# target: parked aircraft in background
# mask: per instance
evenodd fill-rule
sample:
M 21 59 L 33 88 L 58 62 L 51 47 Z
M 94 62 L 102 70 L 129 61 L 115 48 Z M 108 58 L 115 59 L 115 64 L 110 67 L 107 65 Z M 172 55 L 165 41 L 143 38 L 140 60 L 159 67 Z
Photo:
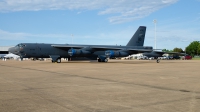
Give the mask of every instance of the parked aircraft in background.
M 4 56 L 8 55 L 6 54 L 0 54 L 0 59 L 4 58 Z
M 185 53 L 171 52 L 155 51 L 151 51 L 153 52 L 147 52 L 141 53 L 144 55 L 142 56 L 147 56 L 148 58 L 153 57 L 155 59 L 157 59 L 159 57 L 163 57 L 163 54 L 168 54 L 175 55 L 173 57 L 175 58 L 176 55 L 176 58 L 180 56 L 177 55 L 183 55 L 181 56 L 185 55 Z M 159 59 L 157 61 L 159 64 Z M 179 57 L 179 59 L 180 59 L 180 58 Z
M 16 59 L 14 60 L 20 59 L 20 56 L 10 53 L 6 55 L 5 54 L 4 58 L 11 59 Z
M 8 54 L 0 54 L 0 59 L 4 59 L 2 60 L 9 59 L 16 59 L 14 60 L 20 59 L 20 56 L 10 53 Z

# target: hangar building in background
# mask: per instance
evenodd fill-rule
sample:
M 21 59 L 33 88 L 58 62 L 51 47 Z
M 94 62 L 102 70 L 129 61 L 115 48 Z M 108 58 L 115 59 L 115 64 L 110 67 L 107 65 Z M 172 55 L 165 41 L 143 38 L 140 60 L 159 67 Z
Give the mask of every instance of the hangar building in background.
M 0 54 L 8 54 L 8 52 L 9 54 L 8 49 L 14 46 L 0 46 Z

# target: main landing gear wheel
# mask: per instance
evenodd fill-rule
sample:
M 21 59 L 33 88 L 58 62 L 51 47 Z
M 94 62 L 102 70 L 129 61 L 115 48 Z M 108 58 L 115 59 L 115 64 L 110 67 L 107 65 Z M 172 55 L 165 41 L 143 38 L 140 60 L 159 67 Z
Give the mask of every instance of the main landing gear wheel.
M 96 60 L 99 62 L 101 62 L 101 59 Z
M 158 58 L 156 62 L 159 63 L 160 61 Z
M 104 62 L 108 62 L 108 59 L 104 59 Z
M 104 60 L 101 59 L 96 60 L 99 62 L 108 62 L 108 59 L 102 59 Z
M 52 60 L 52 63 L 57 63 L 55 62 L 60 63 L 61 63 L 61 59 L 56 59 L 58 60 Z
M 57 63 L 61 63 L 61 59 L 57 59 Z

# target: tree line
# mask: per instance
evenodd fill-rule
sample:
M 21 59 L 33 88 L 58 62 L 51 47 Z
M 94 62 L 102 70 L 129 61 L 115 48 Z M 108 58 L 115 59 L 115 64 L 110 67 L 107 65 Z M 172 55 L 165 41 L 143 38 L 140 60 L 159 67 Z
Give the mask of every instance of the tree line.
M 190 43 L 189 46 L 186 47 L 186 53 L 192 56 L 199 55 L 200 55 L 200 41 L 194 41 Z
M 165 52 L 174 52 L 185 53 L 192 56 L 198 55 L 199 57 L 200 53 L 200 41 L 195 41 L 191 42 L 186 48 L 184 52 L 183 49 L 179 48 L 177 48 L 177 47 L 172 50 L 163 49 L 162 51 Z

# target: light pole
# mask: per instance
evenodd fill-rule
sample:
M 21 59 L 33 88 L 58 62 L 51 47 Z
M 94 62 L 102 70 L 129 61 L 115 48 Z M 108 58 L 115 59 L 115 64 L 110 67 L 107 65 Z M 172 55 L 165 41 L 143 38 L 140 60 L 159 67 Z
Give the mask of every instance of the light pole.
M 154 39 L 155 43 L 155 50 L 157 46 L 156 45 L 156 26 L 157 20 L 155 19 L 153 20 L 155 27 L 155 41 Z

